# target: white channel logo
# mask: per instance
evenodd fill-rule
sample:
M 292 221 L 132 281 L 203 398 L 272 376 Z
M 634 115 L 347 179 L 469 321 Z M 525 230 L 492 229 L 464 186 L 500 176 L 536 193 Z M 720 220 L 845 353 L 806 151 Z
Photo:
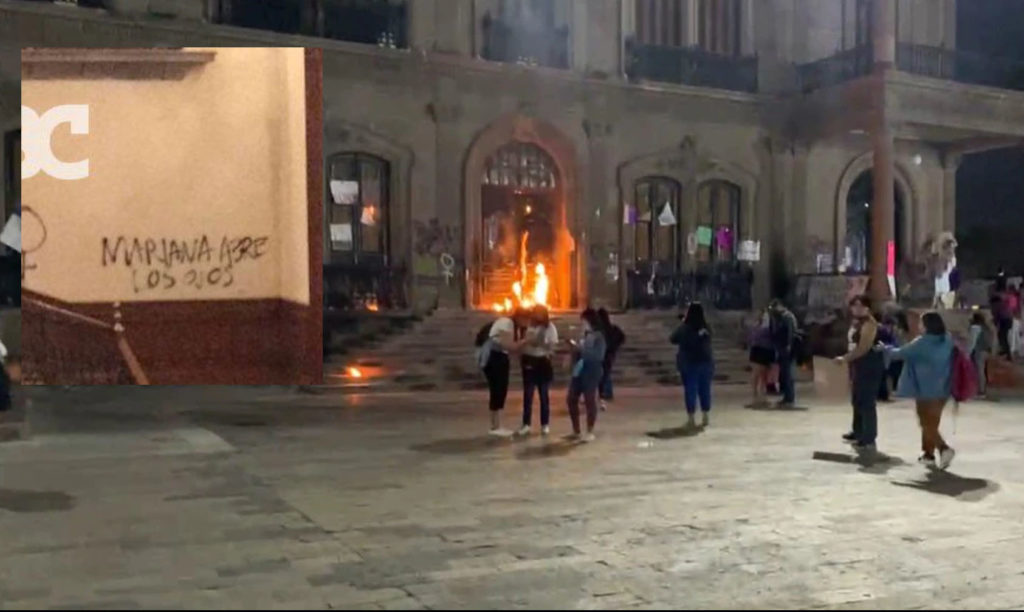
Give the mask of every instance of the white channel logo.
M 52 107 L 40 116 L 32 108 L 21 106 L 22 146 L 24 156 L 21 175 L 22 180 L 33 177 L 41 171 L 58 180 L 80 180 L 89 177 L 89 159 L 69 163 L 58 159 L 51 149 L 51 139 L 54 130 L 63 123 L 68 123 L 72 134 L 84 135 L 89 133 L 89 106 L 77 104 Z

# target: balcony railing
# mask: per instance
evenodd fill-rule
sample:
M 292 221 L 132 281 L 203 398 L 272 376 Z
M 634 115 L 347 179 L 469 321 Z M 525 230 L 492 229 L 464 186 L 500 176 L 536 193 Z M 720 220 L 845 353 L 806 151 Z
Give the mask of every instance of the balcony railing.
M 950 49 L 905 43 L 898 43 L 897 48 L 897 66 L 899 70 L 910 73 L 933 78 L 957 81 L 963 83 L 1024 91 L 1024 61 L 989 56 Z
M 482 58 L 491 61 L 544 66 L 554 68 L 565 69 L 569 68 L 569 30 L 567 26 L 559 27 L 529 27 L 486 16 L 483 21 L 483 41 Z
M 869 74 L 873 67 L 873 53 L 870 45 L 864 45 L 840 52 L 831 56 L 812 62 L 797 66 L 797 71 L 801 89 L 805 93 L 819 89 L 834 86 Z
M 215 22 L 236 26 L 292 34 L 301 34 L 393 48 L 404 48 L 408 46 L 408 17 L 407 2 L 395 0 L 219 0 L 214 17 Z
M 744 264 L 721 264 L 707 267 L 694 272 L 679 272 L 651 274 L 649 268 L 627 271 L 627 306 L 631 308 L 678 308 L 691 301 L 699 301 L 720 310 L 749 310 L 752 305 L 752 292 L 753 276 L 751 268 Z
M 649 80 L 754 93 L 758 88 L 758 60 L 757 56 L 735 57 L 716 54 L 694 47 L 678 47 L 643 44 L 631 40 L 626 43 L 626 73 L 630 80 Z
M 401 310 L 408 307 L 406 288 L 407 275 L 404 269 L 375 264 L 332 263 L 324 265 L 324 310 L 343 311 L 354 311 L 359 310 L 374 311 Z

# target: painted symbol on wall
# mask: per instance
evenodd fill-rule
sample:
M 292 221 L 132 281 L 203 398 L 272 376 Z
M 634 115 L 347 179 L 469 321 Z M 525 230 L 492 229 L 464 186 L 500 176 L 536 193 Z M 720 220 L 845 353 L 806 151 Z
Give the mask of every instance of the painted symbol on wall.
M 22 206 L 22 267 L 21 276 L 23 281 L 27 271 L 36 269 L 36 264 L 30 262 L 30 255 L 40 250 L 47 240 L 47 229 L 41 216 L 29 206 Z
M 455 260 L 453 256 L 448 253 L 442 253 L 439 259 L 442 269 L 441 273 L 445 278 L 446 285 L 450 285 L 451 280 L 454 275 Z

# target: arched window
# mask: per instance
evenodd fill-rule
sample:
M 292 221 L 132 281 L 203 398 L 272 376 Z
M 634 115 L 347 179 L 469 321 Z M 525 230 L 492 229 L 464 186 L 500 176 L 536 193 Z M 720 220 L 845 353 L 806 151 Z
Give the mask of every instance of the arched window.
M 487 159 L 482 181 L 484 185 L 526 190 L 554 190 L 557 186 L 557 172 L 552 158 L 542 149 L 534 144 L 516 141 L 504 146 Z
M 740 233 L 740 199 L 741 191 L 739 187 L 729 182 L 720 180 L 712 180 L 702 184 L 698 192 L 697 247 L 697 262 L 730 262 L 735 260 Z
M 846 232 L 844 248 L 839 259 L 847 271 L 855 273 L 867 273 L 870 269 L 872 241 L 872 231 L 871 210 L 874 194 L 873 177 L 872 172 L 868 170 L 859 175 L 850 188 L 847 196 L 846 209 Z M 903 242 L 905 223 L 904 198 L 899 186 L 894 184 L 894 233 L 896 264 L 901 263 L 905 254 Z
M 362 260 L 386 260 L 389 249 L 389 185 L 390 167 L 386 161 L 371 155 L 360 153 L 345 153 L 332 156 L 329 161 L 329 191 L 331 199 L 328 232 L 332 254 L 338 254 L 341 259 Z
M 634 201 L 636 209 L 635 238 L 636 258 L 638 262 L 655 262 L 674 270 L 678 263 L 678 244 L 679 210 L 681 189 L 679 183 L 671 179 L 660 177 L 646 177 L 636 181 Z

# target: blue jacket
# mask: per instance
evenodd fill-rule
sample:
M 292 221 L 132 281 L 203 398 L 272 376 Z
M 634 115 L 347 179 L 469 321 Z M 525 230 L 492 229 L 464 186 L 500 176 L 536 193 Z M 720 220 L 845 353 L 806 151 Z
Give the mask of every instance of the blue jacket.
M 952 372 L 952 361 L 954 342 L 948 334 L 941 336 L 924 334 L 900 348 L 888 348 L 887 353 L 893 359 L 905 361 L 905 365 L 897 387 L 897 396 L 919 399 L 945 399 L 951 396 Z
M 578 349 L 578 358 L 573 370 L 573 377 L 578 379 L 583 389 L 590 390 L 598 386 L 603 375 L 603 364 L 607 348 L 607 342 L 602 332 L 593 330 L 586 333 L 584 338 Z

